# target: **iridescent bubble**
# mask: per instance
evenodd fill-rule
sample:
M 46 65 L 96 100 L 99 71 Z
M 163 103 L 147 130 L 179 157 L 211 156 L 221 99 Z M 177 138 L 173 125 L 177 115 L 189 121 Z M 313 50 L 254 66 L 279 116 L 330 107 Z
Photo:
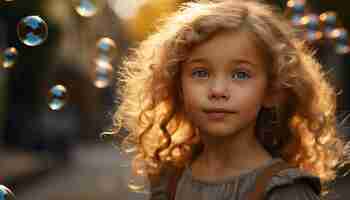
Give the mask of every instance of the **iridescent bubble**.
M 305 4 L 306 4 L 305 0 L 289 0 L 287 3 L 287 7 L 295 14 L 300 14 L 304 13 L 305 9 Z
M 138 181 L 132 180 L 130 180 L 128 184 L 128 187 L 131 191 L 136 192 L 143 192 L 145 188 L 146 187 L 142 184 L 136 182 Z
M 149 183 L 147 179 L 143 176 L 138 176 L 134 175 L 129 181 L 127 185 L 127 186 L 130 191 L 135 193 L 150 194 L 149 187 Z
M 335 28 L 337 29 L 332 29 L 334 30 L 330 33 L 330 37 L 336 41 L 338 43 L 347 44 L 348 40 L 348 33 L 346 29 L 344 28 Z
M 62 85 L 56 85 L 50 89 L 49 96 L 49 105 L 50 109 L 54 110 L 58 110 L 62 108 L 65 104 L 67 99 L 67 92 L 66 88 Z
M 307 29 L 312 30 L 314 31 L 319 29 L 319 24 L 320 26 L 319 19 L 318 15 L 314 14 L 309 14 L 307 15 L 303 17 L 302 16 L 301 22 Z
M 94 77 L 94 85 L 98 88 L 104 88 L 110 85 L 112 79 L 113 73 L 113 68 L 111 64 L 110 63 L 100 59 L 97 59 L 96 61 L 96 65 L 95 70 L 93 75 Z
M 32 46 L 36 46 L 41 44 L 47 39 L 48 33 L 48 28 L 46 23 L 43 19 L 38 16 L 27 16 L 20 21 L 17 26 L 17 34 L 19 38 L 25 45 Z
M 3 185 L 0 185 L 0 200 L 15 200 L 15 196 L 13 192 L 10 189 Z
M 330 38 L 332 38 L 332 32 L 333 32 L 335 28 L 330 26 L 325 26 L 323 31 L 325 36 L 325 37 Z
M 296 26 L 301 26 L 302 25 L 302 21 L 303 15 L 295 14 L 296 15 L 292 15 L 291 18 L 292 24 Z
M 107 62 L 111 62 L 113 59 L 117 54 L 117 46 L 115 42 L 111 39 L 107 37 L 102 37 L 104 38 L 99 39 L 96 46 L 97 46 L 98 54 L 98 59 L 101 59 Z
M 336 53 L 341 55 L 348 54 L 350 52 L 350 48 L 348 44 L 338 43 L 336 43 L 335 48 Z
M 308 41 L 313 42 L 321 39 L 322 37 L 322 32 L 318 31 L 310 30 L 306 32 L 306 38 Z
M 331 11 L 327 11 L 327 12 L 322 13 L 319 18 L 320 18 L 321 22 L 325 24 L 323 25 L 330 26 L 335 26 L 337 21 L 337 14 L 335 12 Z
M 337 14 L 335 12 L 331 11 L 327 11 L 327 12 L 322 13 L 319 18 L 323 26 L 323 30 L 326 38 L 331 38 L 331 34 L 334 29 L 335 29 L 337 22 Z
M 73 2 L 75 5 L 75 9 L 78 14 L 83 17 L 91 17 L 95 15 L 97 13 L 98 9 L 98 4 L 97 6 L 98 0 L 74 0 Z
M 118 148 L 122 145 L 120 144 L 123 139 L 122 136 L 121 137 L 118 133 L 108 132 L 104 132 L 100 134 L 100 137 L 103 142 L 107 142 L 112 144 L 114 146 Z
M 111 132 L 104 132 L 100 134 L 101 140 L 103 140 L 105 142 L 109 142 L 115 139 L 115 134 Z
M 3 53 L 2 58 L 2 66 L 5 68 L 10 68 L 14 66 L 16 62 L 18 56 L 18 52 L 16 48 L 14 47 L 8 47 L 10 48 L 6 48 Z

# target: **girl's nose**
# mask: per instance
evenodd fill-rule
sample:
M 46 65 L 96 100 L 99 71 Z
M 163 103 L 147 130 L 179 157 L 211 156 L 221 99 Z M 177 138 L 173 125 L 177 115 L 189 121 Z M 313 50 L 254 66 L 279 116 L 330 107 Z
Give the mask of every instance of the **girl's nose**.
M 228 90 L 227 83 L 224 82 L 226 81 L 214 81 L 209 90 L 209 99 L 212 100 L 216 100 L 221 99 L 228 100 L 230 97 L 229 91 Z

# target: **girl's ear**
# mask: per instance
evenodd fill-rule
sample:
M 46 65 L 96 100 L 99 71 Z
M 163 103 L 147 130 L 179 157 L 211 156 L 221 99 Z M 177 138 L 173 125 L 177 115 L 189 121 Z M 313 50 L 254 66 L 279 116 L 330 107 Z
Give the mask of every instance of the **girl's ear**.
M 271 108 L 277 105 L 280 105 L 285 103 L 287 99 L 287 92 L 285 90 L 281 89 L 273 89 L 269 91 L 265 97 L 264 101 L 263 99 L 263 104 L 262 106 L 266 108 Z

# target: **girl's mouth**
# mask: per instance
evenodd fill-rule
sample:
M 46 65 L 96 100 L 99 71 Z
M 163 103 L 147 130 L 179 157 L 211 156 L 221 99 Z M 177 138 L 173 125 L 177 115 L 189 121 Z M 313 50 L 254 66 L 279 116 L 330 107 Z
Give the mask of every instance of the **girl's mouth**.
M 223 112 L 207 112 L 206 115 L 207 115 L 209 120 L 213 120 L 218 121 L 224 120 L 226 116 L 233 113 Z

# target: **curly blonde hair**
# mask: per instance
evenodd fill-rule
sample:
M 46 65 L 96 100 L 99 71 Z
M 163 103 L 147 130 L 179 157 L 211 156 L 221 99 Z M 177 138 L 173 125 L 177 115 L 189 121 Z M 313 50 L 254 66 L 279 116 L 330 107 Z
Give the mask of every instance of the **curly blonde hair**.
M 133 163 L 133 167 L 147 174 L 158 174 L 165 165 L 170 164 L 178 167 L 182 167 L 192 160 L 201 143 L 200 136 L 196 128 L 191 125 L 184 112 L 181 96 L 179 92 L 180 84 L 181 63 L 186 59 L 193 46 L 205 41 L 219 31 L 224 30 L 238 30 L 244 28 L 255 35 L 257 45 L 262 48 L 266 57 L 271 64 L 268 68 L 268 78 L 270 88 L 283 91 L 287 94 L 287 98 L 279 105 L 272 110 L 263 109 L 259 114 L 256 130 L 256 136 L 259 140 L 271 153 L 279 156 L 289 163 L 320 177 L 322 183 L 328 182 L 336 177 L 337 166 L 344 162 L 343 150 L 344 146 L 344 141 L 337 133 L 335 112 L 336 108 L 336 92 L 327 79 L 326 73 L 322 71 L 322 66 L 313 58 L 313 54 L 300 39 L 289 23 L 270 6 L 254 1 L 229 0 L 214 2 L 193 2 L 183 4 L 178 11 L 164 21 L 157 31 L 139 44 L 138 48 L 133 49 L 132 53 L 124 62 L 119 74 L 119 88 L 120 104 L 114 116 L 114 133 L 117 134 L 123 126 L 129 133 L 122 143 L 124 147 L 136 147 L 136 156 Z M 141 160 L 145 164 L 139 164 Z

